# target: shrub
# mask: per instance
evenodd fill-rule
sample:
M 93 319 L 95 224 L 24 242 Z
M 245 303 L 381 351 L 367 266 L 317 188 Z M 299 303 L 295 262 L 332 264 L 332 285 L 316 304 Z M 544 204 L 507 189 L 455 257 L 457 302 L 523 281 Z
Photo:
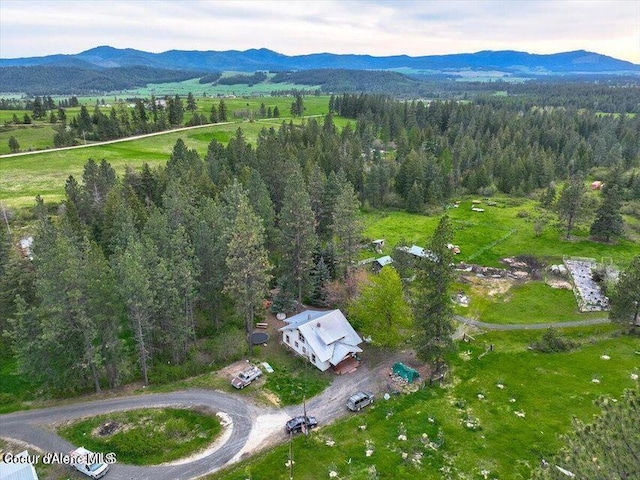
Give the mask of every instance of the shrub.
M 535 350 L 545 353 L 564 352 L 577 347 L 577 343 L 570 340 L 562 336 L 553 328 L 549 328 L 542 335 L 539 341 L 533 343 L 531 347 Z

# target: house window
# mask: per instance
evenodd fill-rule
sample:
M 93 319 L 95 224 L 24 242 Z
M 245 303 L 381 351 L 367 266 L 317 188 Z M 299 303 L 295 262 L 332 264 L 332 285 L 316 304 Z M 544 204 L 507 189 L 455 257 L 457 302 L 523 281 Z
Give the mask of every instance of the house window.
M 295 342 L 295 347 L 298 348 L 299 348 L 299 344 L 296 340 Z
M 311 358 L 312 363 L 316 363 L 316 355 L 312 353 Z
M 307 351 L 306 347 L 302 347 L 302 353 L 306 355 Z
M 286 335 L 285 338 L 286 343 L 290 344 L 290 339 L 289 335 Z
M 303 343 L 305 343 L 305 339 L 303 335 L 299 330 L 298 333 L 298 339 Z

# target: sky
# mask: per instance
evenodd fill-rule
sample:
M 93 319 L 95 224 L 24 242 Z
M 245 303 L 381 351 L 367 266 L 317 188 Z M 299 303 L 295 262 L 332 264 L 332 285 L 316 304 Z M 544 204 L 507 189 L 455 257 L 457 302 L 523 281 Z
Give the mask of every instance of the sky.
M 286 55 L 296 55 L 323 52 L 365 54 L 381 56 L 406 54 L 412 56 L 471 53 L 483 50 L 513 50 L 545 54 L 583 49 L 640 64 L 640 0 L 353 0 L 288 0 L 185 0 L 177 1 L 133 0 L 69 0 L 0 0 L 0 59 L 77 53 L 102 45 L 142 50 L 157 53 L 169 50 L 245 50 L 253 48 L 267 48 Z

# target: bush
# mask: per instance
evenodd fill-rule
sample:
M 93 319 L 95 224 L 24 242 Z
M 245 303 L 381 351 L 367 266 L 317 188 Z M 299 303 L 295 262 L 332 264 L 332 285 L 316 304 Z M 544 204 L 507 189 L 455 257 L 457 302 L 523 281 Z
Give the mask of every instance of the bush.
M 577 343 L 563 337 L 553 328 L 549 328 L 542 335 L 539 341 L 533 343 L 531 347 L 535 350 L 545 353 L 565 352 L 577 347 Z

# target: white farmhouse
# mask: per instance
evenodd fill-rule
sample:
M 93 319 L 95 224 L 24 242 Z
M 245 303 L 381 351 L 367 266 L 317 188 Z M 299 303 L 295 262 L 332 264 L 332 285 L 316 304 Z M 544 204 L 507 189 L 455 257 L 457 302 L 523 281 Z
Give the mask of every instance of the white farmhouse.
M 333 366 L 338 372 L 342 363 L 354 362 L 354 357 L 363 350 L 357 346 L 363 341 L 339 309 L 328 311 L 321 311 L 307 310 L 285 320 L 287 325 L 279 329 L 283 334 L 283 343 L 298 354 L 305 357 L 320 370 L 324 371 Z

